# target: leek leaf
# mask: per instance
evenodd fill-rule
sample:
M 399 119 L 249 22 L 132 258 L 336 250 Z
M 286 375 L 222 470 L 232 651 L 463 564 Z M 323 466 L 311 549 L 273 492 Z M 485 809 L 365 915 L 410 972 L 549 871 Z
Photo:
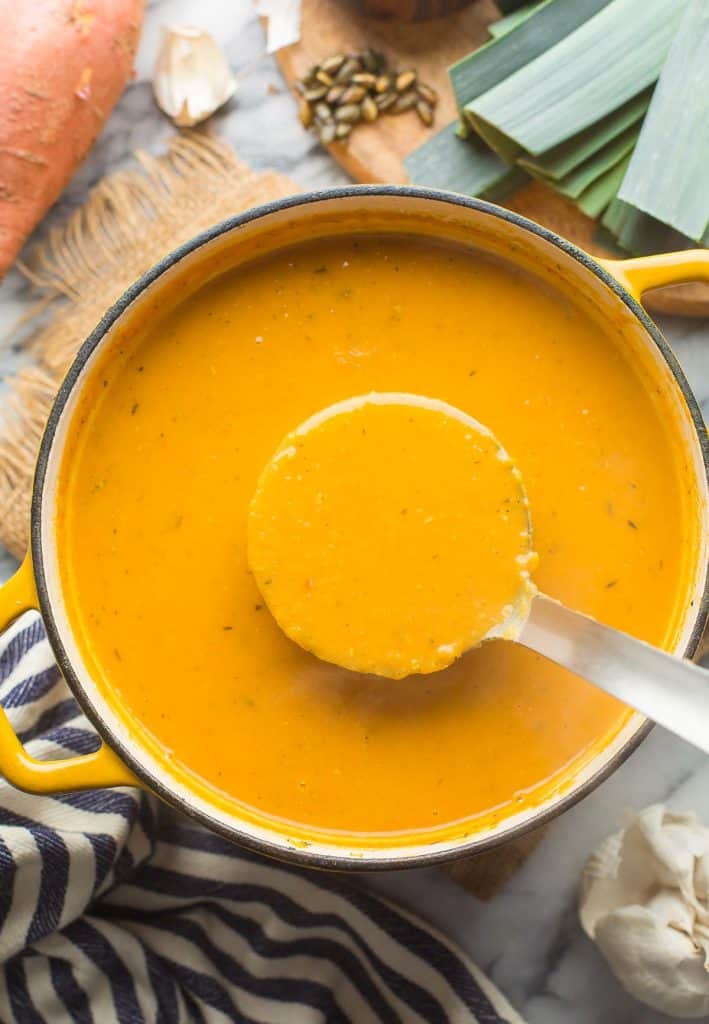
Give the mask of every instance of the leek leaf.
M 504 161 L 509 164 L 513 164 L 523 151 L 516 143 L 507 136 L 497 130 L 494 125 L 479 121 L 474 117 L 466 116 L 463 120 L 468 122 L 472 133 L 480 138 Z
M 608 207 L 602 219 L 601 223 L 612 235 L 616 243 L 622 250 L 637 255 L 642 255 L 691 247 L 693 242 L 685 236 L 673 230 L 666 225 L 616 197 Z
M 622 159 L 631 153 L 639 135 L 640 127 L 636 125 L 629 128 L 621 135 L 610 142 L 559 182 L 554 183 L 554 188 L 561 194 L 573 199 L 577 198 L 595 181 Z
M 511 74 L 506 68 L 504 80 L 465 104 L 466 111 L 474 118 L 492 125 L 522 148 L 535 155 L 541 154 L 601 119 L 656 81 L 688 0 L 613 0 L 568 35 L 536 57 Z M 547 6 L 498 41 L 486 45 L 491 48 L 502 47 L 552 8 Z
M 709 3 L 705 0 L 691 0 L 672 44 L 649 109 L 627 174 L 619 193 L 619 198 L 697 242 L 701 241 L 709 223 Z
M 534 2 L 525 4 L 514 11 L 489 25 L 488 28 L 489 33 L 495 40 L 506 34 L 530 16 L 533 12 L 537 5 L 538 0 L 534 0 Z
M 652 89 L 648 89 L 636 96 L 600 121 L 538 157 L 526 156 L 520 158 L 520 164 L 537 176 L 557 181 L 562 179 L 607 143 L 618 136 L 632 125 L 637 124 L 641 121 L 649 105 Z
M 598 218 L 608 206 L 615 196 L 626 172 L 631 157 L 629 153 L 617 163 L 608 169 L 585 189 L 576 200 L 576 204 L 583 213 L 594 219 Z
M 600 10 L 609 4 L 611 0 L 542 0 L 528 18 L 497 40 L 491 40 L 449 68 L 449 77 L 460 109 L 545 52 L 550 47 L 576 29 Z
M 405 166 L 412 184 L 454 191 L 465 194 L 495 199 L 503 198 L 521 184 L 528 177 L 516 167 L 511 168 L 475 137 L 463 142 L 456 134 L 457 122 L 452 122 L 405 158 Z
M 620 230 L 625 219 L 629 208 L 626 204 L 616 198 L 609 205 L 603 216 L 602 224 L 609 232 L 615 236 Z

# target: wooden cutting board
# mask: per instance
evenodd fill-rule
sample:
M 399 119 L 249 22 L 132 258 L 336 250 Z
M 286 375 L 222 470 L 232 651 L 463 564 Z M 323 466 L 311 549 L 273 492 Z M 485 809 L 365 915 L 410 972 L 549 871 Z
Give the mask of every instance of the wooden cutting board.
M 310 67 L 326 57 L 341 52 L 361 51 L 369 47 L 384 53 L 394 68 L 416 68 L 422 81 L 434 86 L 440 97 L 433 130 L 425 127 L 413 111 L 397 116 L 385 116 L 373 124 L 355 128 L 347 144 L 336 144 L 329 148 L 333 156 L 357 182 L 406 183 L 408 179 L 403 159 L 436 131 L 456 118 L 457 112 L 446 68 L 488 39 L 487 25 L 500 16 L 492 0 L 476 0 L 463 10 L 440 19 L 412 24 L 366 18 L 350 0 L 302 0 L 301 39 L 296 45 L 278 51 L 277 57 L 284 76 L 291 87 Z M 594 222 L 579 212 L 575 206 L 539 183 L 528 184 L 503 204 L 540 223 L 596 255 L 610 255 L 593 243 Z M 647 293 L 645 301 L 652 310 L 694 316 L 709 316 L 709 285 L 689 284 Z

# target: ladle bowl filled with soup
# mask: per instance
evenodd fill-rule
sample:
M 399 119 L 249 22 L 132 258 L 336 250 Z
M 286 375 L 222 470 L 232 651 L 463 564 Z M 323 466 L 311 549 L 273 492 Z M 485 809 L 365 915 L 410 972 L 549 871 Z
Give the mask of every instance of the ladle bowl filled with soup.
M 628 755 L 650 727 L 642 716 L 528 650 L 495 638 L 471 649 L 468 641 L 503 609 L 533 558 L 535 582 L 544 593 L 659 647 L 688 656 L 695 652 L 706 622 L 707 442 L 696 402 L 668 347 L 637 301 L 644 287 L 709 275 L 708 254 L 682 254 L 603 265 L 518 215 L 459 196 L 392 187 L 364 187 L 294 197 L 228 221 L 194 240 L 147 273 L 108 314 L 82 348 L 60 392 L 44 436 L 33 495 L 31 557 L 0 593 L 2 619 L 39 606 L 62 671 L 104 743 L 97 753 L 56 763 L 31 760 L 0 715 L 0 768 L 15 784 L 37 792 L 105 785 L 141 784 L 226 836 L 274 855 L 337 868 L 410 866 L 478 851 L 543 822 L 590 790 Z M 503 458 L 472 486 L 466 474 L 487 442 L 474 425 L 484 424 L 524 479 L 528 508 L 508 497 Z M 356 540 L 334 583 L 321 556 L 344 533 Z M 380 640 L 403 595 L 416 594 L 411 617 L 401 616 L 395 645 Z M 473 550 L 468 543 L 472 522 L 489 542 Z M 516 527 L 503 535 L 494 527 L 497 514 Z M 399 397 L 371 411 L 372 395 Z M 524 532 L 531 508 L 534 552 Z M 400 396 L 425 396 L 407 411 Z

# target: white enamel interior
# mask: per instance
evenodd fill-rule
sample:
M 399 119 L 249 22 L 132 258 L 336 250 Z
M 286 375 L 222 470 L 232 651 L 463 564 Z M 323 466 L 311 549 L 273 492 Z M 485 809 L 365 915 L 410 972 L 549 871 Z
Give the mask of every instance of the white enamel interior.
M 412 833 L 410 845 L 376 846 L 321 841 L 307 843 L 279 828 L 258 826 L 205 800 L 177 778 L 139 742 L 135 731 L 113 710 L 91 678 L 70 630 L 60 585 L 54 521 L 57 475 L 64 445 L 82 385 L 92 371 L 97 356 L 117 329 L 116 323 L 105 334 L 82 369 L 61 414 L 47 463 L 42 496 L 41 555 L 46 584 L 45 611 L 50 613 L 66 656 L 93 712 L 151 783 L 200 814 L 206 822 L 263 845 L 274 853 L 285 852 L 307 859 L 310 855 L 340 862 L 347 857 L 355 870 L 365 865 L 410 862 L 433 855 L 468 853 L 526 825 L 537 823 L 558 811 L 595 778 L 601 776 L 646 723 L 642 715 L 634 714 L 625 727 L 567 787 L 542 803 L 499 821 L 495 827 L 468 834 L 434 843 L 420 843 Z M 206 252 L 215 256 L 216 271 L 227 264 L 244 244 L 258 238 L 275 225 L 291 224 L 314 235 L 321 231 L 316 219 L 349 212 L 355 225 L 370 216 L 393 213 L 412 229 L 465 238 L 471 245 L 527 262 L 530 268 L 543 270 L 549 280 L 560 272 L 595 304 L 610 311 L 621 323 L 630 343 L 643 347 L 649 354 L 653 373 L 675 398 L 687 451 L 695 470 L 706 546 L 707 531 L 707 483 L 701 449 L 687 404 L 666 360 L 642 325 L 609 287 L 574 258 L 544 238 L 484 211 L 430 197 L 362 192 L 353 195 L 317 198 L 301 205 L 272 210 L 247 223 L 232 228 L 184 256 L 134 299 L 128 311 L 141 312 L 165 282 L 203 264 Z M 698 615 L 705 586 L 707 551 L 701 551 L 692 594 L 687 604 L 678 651 L 685 653 Z

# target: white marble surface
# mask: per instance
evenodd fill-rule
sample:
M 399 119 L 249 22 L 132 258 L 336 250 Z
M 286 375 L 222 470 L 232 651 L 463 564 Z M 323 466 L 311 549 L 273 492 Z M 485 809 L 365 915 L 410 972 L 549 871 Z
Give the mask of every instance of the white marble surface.
M 505 889 L 487 905 L 467 895 L 439 871 L 410 872 L 378 877 L 371 883 L 421 911 L 462 944 L 532 1024 L 658 1024 L 668 1020 L 635 1002 L 621 990 L 590 942 L 582 935 L 576 918 L 577 884 L 581 864 L 595 843 L 622 823 L 624 810 L 663 800 L 676 808 L 694 808 L 709 823 L 709 760 L 658 728 L 616 775 L 550 827 L 540 846 Z M 56 221 L 84 199 L 88 188 L 107 172 L 128 161 L 136 146 L 157 152 L 172 128 L 155 108 L 149 80 L 161 24 L 188 20 L 212 31 L 225 48 L 235 72 L 244 72 L 236 99 L 214 119 L 214 125 L 255 168 L 274 167 L 290 175 L 304 188 L 346 182 L 346 176 L 299 126 L 291 97 L 284 89 L 273 60 L 265 56 L 263 34 L 247 0 L 150 0 L 135 76 L 93 151 L 48 219 Z M 706 414 L 709 409 L 709 323 L 665 318 L 661 324 L 674 346 Z M 11 273 L 0 290 L 0 339 L 31 299 L 30 290 L 17 273 Z M 26 360 L 17 337 L 13 342 L 0 342 L 0 374 L 3 379 Z M 6 555 L 0 561 L 0 573 L 7 576 L 13 563 Z

